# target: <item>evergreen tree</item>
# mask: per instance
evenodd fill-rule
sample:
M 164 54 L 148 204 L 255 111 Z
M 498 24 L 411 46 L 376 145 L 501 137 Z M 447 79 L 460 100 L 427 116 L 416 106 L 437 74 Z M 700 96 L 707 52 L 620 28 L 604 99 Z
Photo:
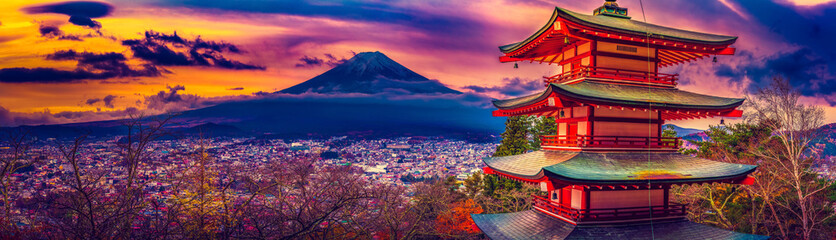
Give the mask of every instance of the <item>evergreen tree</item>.
M 532 147 L 529 141 L 529 136 L 532 131 L 531 127 L 532 123 L 531 117 L 525 116 L 511 116 L 506 119 L 506 126 L 505 131 L 501 135 L 502 139 L 500 143 L 497 147 L 496 151 L 493 155 L 494 157 L 501 156 L 506 156 L 520 154 L 524 153 L 532 149 Z
M 539 149 L 541 145 L 541 141 L 540 137 L 546 135 L 556 135 L 557 129 L 557 125 L 554 117 L 537 117 L 533 119 L 534 124 L 533 125 L 531 144 L 533 149 Z

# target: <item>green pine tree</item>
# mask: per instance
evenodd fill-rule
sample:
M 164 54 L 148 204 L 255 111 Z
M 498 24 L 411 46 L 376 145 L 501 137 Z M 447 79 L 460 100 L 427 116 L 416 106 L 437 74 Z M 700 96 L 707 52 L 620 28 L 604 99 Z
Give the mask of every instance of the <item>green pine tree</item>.
M 537 117 L 532 121 L 534 122 L 533 126 L 531 144 L 533 149 L 539 149 L 541 145 L 541 141 L 540 137 L 546 135 L 556 135 L 557 129 L 557 125 L 554 117 Z
M 495 152 L 493 155 L 494 157 L 521 154 L 533 149 L 529 140 L 532 130 L 532 121 L 531 117 L 525 116 L 512 116 L 507 118 L 505 125 L 506 125 L 505 131 L 501 135 L 502 139 Z

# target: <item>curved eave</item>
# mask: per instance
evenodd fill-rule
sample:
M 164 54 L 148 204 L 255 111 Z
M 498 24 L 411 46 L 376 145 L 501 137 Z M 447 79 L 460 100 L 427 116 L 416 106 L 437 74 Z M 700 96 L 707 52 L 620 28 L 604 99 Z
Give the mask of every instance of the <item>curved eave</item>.
M 688 103 L 664 102 L 649 99 L 644 101 L 632 100 L 628 98 L 620 98 L 608 97 L 585 95 L 573 90 L 573 86 L 562 84 L 553 83 L 548 85 L 547 89 L 542 92 L 526 96 L 516 98 L 501 100 L 493 100 L 492 102 L 495 107 L 501 111 L 506 110 L 514 110 L 536 105 L 545 101 L 551 96 L 555 96 L 561 99 L 582 103 L 601 105 L 620 106 L 627 107 L 646 108 L 650 107 L 658 109 L 681 110 L 707 110 L 730 111 L 738 107 L 746 100 L 742 98 L 725 98 L 693 93 L 676 89 L 655 89 L 652 91 L 675 91 L 671 94 L 681 94 L 690 97 L 698 97 L 710 100 L 722 101 L 727 103 L 714 105 L 706 104 L 701 105 Z M 647 89 L 644 87 L 630 86 L 624 85 L 611 85 L 638 91 L 637 89 Z M 576 84 L 582 84 L 586 85 L 603 83 L 595 83 L 581 82 Z M 605 96 L 618 96 L 610 94 Z M 584 86 L 582 85 L 573 85 L 576 86 Z
M 509 156 L 484 158 L 483 162 L 488 166 L 486 173 L 496 173 L 522 181 L 536 183 L 547 179 L 552 180 L 556 185 L 560 182 L 570 184 L 597 185 L 625 185 L 654 184 L 686 184 L 710 182 L 742 183 L 758 167 L 753 165 L 725 163 L 673 153 L 596 152 L 598 153 L 544 150 Z
M 670 102 L 646 101 L 639 101 L 626 99 L 608 98 L 584 95 L 571 91 L 566 85 L 553 83 L 549 85 L 550 92 L 554 92 L 559 96 L 564 96 L 570 99 L 578 102 L 598 104 L 606 104 L 635 107 L 648 107 L 668 109 L 689 109 L 712 110 L 730 110 L 742 105 L 745 99 L 741 98 L 723 98 L 726 99 L 730 99 L 733 101 L 729 104 L 717 105 L 705 105 L 685 104 Z M 692 94 L 708 98 L 721 98 L 719 97 L 693 93 L 674 89 L 672 90 L 682 93 Z M 660 90 L 658 89 L 654 91 L 671 91 L 669 90 Z
M 625 19 L 618 21 L 630 21 L 635 24 L 640 25 L 644 25 L 653 34 L 651 37 L 663 36 L 664 38 L 684 42 L 700 44 L 715 45 L 719 46 L 732 44 L 736 41 L 738 37 L 732 36 L 705 33 L 674 28 L 647 23 L 640 21 Z M 629 34 L 643 36 L 645 36 L 646 32 L 613 27 L 582 19 L 577 16 L 583 16 L 592 18 L 599 17 L 579 13 L 557 7 L 555 10 L 557 16 L 575 23 L 590 27 Z M 658 33 L 659 30 L 674 32 L 684 34 L 690 34 L 703 37 L 703 39 L 697 39 L 685 38 L 667 34 Z M 716 38 L 716 40 L 710 40 L 705 38 Z
M 505 54 L 509 54 L 522 48 L 537 39 L 543 34 L 550 32 L 558 19 L 564 19 L 565 21 L 591 28 L 639 36 L 646 36 L 646 31 L 633 30 L 609 26 L 602 23 L 598 23 L 581 18 L 611 18 L 617 21 L 628 21 L 637 26 L 643 27 L 651 32 L 651 37 L 655 38 L 671 40 L 686 43 L 710 45 L 724 47 L 732 44 L 736 41 L 738 37 L 697 32 L 673 28 L 646 23 L 639 21 L 608 16 L 593 16 L 578 13 L 557 7 L 556 7 L 547 23 L 533 34 L 522 41 L 504 45 L 498 47 L 501 52 Z M 677 36 L 671 34 L 659 33 L 663 31 L 671 32 L 677 35 L 693 35 L 704 39 L 694 39 Z
M 738 174 L 713 177 L 691 178 L 652 179 L 634 179 L 636 180 L 607 179 L 603 180 L 599 179 L 585 179 L 568 177 L 549 171 L 544 171 L 544 175 L 548 177 L 548 178 L 575 184 L 594 185 L 621 185 L 644 184 L 687 184 L 713 182 L 728 182 L 737 183 L 742 181 L 750 174 L 756 170 L 757 166 L 752 166 L 749 170 Z
M 558 16 L 558 12 L 556 7 L 556 9 L 551 16 L 548 22 L 536 32 L 524 40 L 516 43 L 513 43 L 500 46 L 499 48 L 502 53 L 509 53 L 514 51 L 526 45 L 532 41 L 536 39 L 541 35 L 549 31 L 552 27 Z
M 511 109 L 522 107 L 535 103 L 543 101 L 551 95 L 552 89 L 553 88 L 549 87 L 542 92 L 529 95 L 521 97 L 501 100 L 496 99 L 492 100 L 492 104 L 497 108 L 502 110 Z

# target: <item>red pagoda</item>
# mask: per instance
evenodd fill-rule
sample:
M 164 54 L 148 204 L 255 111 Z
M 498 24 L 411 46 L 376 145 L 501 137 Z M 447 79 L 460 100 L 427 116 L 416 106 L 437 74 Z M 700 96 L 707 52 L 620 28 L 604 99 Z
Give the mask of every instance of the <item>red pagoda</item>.
M 680 138 L 662 137 L 662 126 L 666 120 L 693 119 L 713 117 L 740 117 L 742 112 L 736 109 L 745 99 L 716 97 L 676 89 L 678 74 L 660 74 L 659 68 L 719 55 L 733 55 L 736 49 L 730 47 L 738 37 L 703 33 L 665 27 L 634 20 L 627 15 L 627 9 L 618 6 L 614 0 L 606 0 L 603 6 L 594 10 L 592 15 L 581 14 L 557 7 L 546 25 L 523 41 L 499 47 L 502 53 L 500 62 L 522 62 L 555 64 L 561 73 L 545 78 L 546 90 L 533 95 L 492 102 L 498 108 L 492 115 L 502 117 L 525 115 L 556 117 L 557 135 L 542 137 L 542 149 L 524 154 L 484 159 L 485 173 L 540 186 L 543 196 L 533 196 L 533 209 L 516 213 L 472 215 L 474 221 L 487 236 L 494 239 L 765 239 L 765 236 L 738 233 L 691 222 L 685 219 L 687 205 L 670 203 L 669 189 L 674 185 L 715 183 L 752 184 L 748 176 L 757 166 L 719 162 L 678 154 Z

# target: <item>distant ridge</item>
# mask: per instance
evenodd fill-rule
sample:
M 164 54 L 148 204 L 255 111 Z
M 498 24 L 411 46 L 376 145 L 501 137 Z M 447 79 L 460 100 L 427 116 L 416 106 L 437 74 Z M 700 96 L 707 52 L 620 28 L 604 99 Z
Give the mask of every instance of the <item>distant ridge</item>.
M 667 126 L 672 126 L 673 130 L 677 132 L 677 137 L 683 137 L 688 135 L 701 133 L 705 131 L 705 130 L 689 128 L 685 128 L 672 124 L 665 124 L 662 126 L 664 130 L 665 128 L 666 130 Z
M 361 93 L 372 94 L 390 91 L 399 91 L 408 94 L 428 94 L 443 93 L 460 94 L 461 92 L 451 89 L 438 82 L 427 78 L 407 68 L 391 59 L 381 52 L 361 52 L 345 62 L 311 79 L 286 89 L 279 91 L 280 93 L 299 94 L 308 92 L 319 93 Z

